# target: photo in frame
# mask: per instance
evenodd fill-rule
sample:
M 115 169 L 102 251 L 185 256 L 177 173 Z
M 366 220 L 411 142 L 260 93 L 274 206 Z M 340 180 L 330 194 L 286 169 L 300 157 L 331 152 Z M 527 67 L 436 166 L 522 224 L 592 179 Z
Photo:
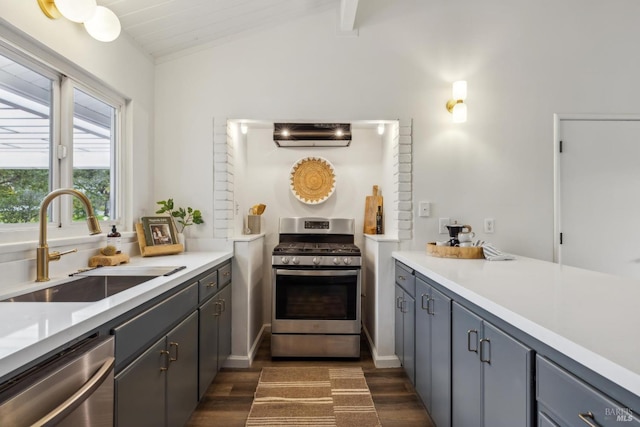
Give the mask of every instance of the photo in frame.
M 173 218 L 169 216 L 155 216 L 151 217 L 142 217 L 141 220 L 144 232 L 146 244 L 148 246 L 155 246 L 172 245 L 178 243 L 175 230 L 175 226 L 173 222 Z

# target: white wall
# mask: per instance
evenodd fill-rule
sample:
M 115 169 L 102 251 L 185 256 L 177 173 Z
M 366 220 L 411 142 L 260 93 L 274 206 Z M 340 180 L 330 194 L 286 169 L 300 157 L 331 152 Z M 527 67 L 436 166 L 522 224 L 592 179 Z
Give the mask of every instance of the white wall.
M 639 36 L 640 3 L 633 0 L 586 2 L 578 0 L 515 2 L 506 0 L 431 2 L 420 0 L 370 0 L 359 4 L 357 21 L 359 37 L 336 37 L 336 13 L 328 12 L 158 65 L 156 77 L 157 197 L 181 193 L 211 209 L 212 202 L 212 118 L 357 119 L 413 117 L 414 201 L 429 200 L 434 204 L 432 218 L 415 218 L 415 235 L 410 247 L 423 249 L 426 242 L 437 238 L 437 217 L 447 216 L 481 229 L 484 217 L 494 217 L 496 232 L 489 239 L 504 250 L 548 260 L 552 259 L 553 199 L 552 113 L 556 112 L 637 113 L 635 81 L 640 57 L 634 54 Z M 468 79 L 469 122 L 454 126 L 444 106 L 450 94 L 452 80 Z M 178 165 L 180 176 L 158 173 Z M 199 227 L 198 234 L 212 235 L 211 228 Z M 361 215 L 361 203 L 354 202 L 354 215 Z
M 267 245 L 275 245 L 278 240 L 278 221 L 280 217 L 303 216 L 338 217 L 356 217 L 357 240 L 362 241 L 363 216 L 365 205 L 365 196 L 370 194 L 375 183 L 385 192 L 381 180 L 383 140 L 373 127 L 366 129 L 353 127 L 350 147 L 327 147 L 291 148 L 277 147 L 273 141 L 273 128 L 251 128 L 243 141 L 246 156 L 243 173 L 235 178 L 235 191 L 242 199 L 236 199 L 240 205 L 241 218 L 246 218 L 249 207 L 258 203 L 263 203 L 267 206 L 261 222 Z M 299 160 L 310 156 L 323 157 L 334 166 L 336 181 L 336 188 L 332 196 L 321 204 L 309 205 L 298 200 L 290 189 L 290 174 L 292 166 Z M 236 168 L 242 159 L 236 158 Z
M 125 160 L 128 166 L 125 178 L 131 193 L 125 204 L 126 230 L 133 230 L 132 224 L 135 219 L 155 206 L 152 189 L 153 185 L 152 167 L 153 162 L 154 78 L 154 64 L 150 57 L 142 53 L 126 35 L 122 34 L 116 41 L 109 43 L 99 42 L 90 37 L 82 25 L 63 19 L 51 20 L 42 13 L 36 0 L 17 1 L 11 0 L 0 0 L 0 29 L 4 35 L 16 31 L 24 36 L 34 39 L 56 63 L 65 63 L 64 73 L 75 77 L 84 73 L 91 74 L 105 85 L 131 101 L 125 121 L 125 131 L 131 143 L 125 154 Z

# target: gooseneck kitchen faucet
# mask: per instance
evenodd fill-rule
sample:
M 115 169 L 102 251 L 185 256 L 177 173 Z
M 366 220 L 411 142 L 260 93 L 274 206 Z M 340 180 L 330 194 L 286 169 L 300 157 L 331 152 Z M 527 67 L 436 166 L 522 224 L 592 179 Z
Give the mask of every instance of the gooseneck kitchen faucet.
M 66 194 L 77 197 L 84 205 L 87 216 L 87 222 L 90 233 L 92 235 L 101 233 L 101 229 L 97 219 L 95 218 L 93 208 L 90 201 L 86 195 L 79 191 L 71 188 L 62 188 L 50 192 L 43 200 L 40 206 L 39 221 L 39 243 L 36 252 L 37 275 L 36 282 L 44 282 L 49 281 L 49 261 L 55 261 L 60 259 L 62 255 L 78 251 L 74 249 L 62 253 L 57 251 L 49 252 L 47 241 L 47 213 L 48 207 L 52 200 L 59 196 Z

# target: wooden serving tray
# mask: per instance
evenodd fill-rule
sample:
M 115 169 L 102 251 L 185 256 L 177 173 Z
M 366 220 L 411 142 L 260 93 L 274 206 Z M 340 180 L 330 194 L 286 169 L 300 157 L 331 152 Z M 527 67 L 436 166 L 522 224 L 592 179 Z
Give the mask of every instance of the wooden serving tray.
M 427 254 L 431 256 L 446 258 L 469 259 L 480 259 L 484 258 L 483 249 L 482 247 L 461 247 L 441 246 L 437 246 L 434 241 L 427 244 Z

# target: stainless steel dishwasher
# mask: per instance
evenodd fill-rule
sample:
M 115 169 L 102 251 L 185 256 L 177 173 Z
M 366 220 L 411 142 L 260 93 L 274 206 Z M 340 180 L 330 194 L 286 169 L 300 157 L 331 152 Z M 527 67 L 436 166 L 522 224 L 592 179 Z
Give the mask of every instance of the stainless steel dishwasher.
M 30 426 L 55 426 L 92 427 L 113 426 L 114 412 L 114 342 L 113 337 L 104 338 L 95 336 L 82 341 L 61 353 L 24 373 L 9 384 L 4 384 L 0 396 L 0 424 L 13 427 Z

